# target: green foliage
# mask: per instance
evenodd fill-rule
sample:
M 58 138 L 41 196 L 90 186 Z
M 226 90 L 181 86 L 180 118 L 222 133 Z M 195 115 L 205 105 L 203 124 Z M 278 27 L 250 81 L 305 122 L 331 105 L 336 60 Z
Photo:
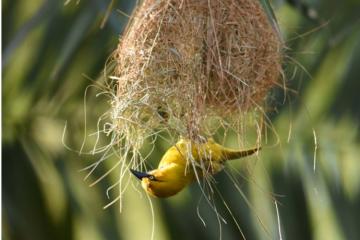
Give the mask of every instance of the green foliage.
M 122 213 L 116 204 L 103 211 L 104 206 L 117 196 L 116 188 L 110 191 L 111 200 L 106 197 L 106 189 L 118 180 L 113 173 L 91 188 L 86 187 L 115 164 L 118 157 L 112 156 L 101 165 L 84 181 L 87 171 L 80 170 L 101 158 L 101 154 L 90 154 L 96 140 L 94 134 L 87 138 L 82 149 L 83 137 L 97 131 L 97 118 L 109 108 L 106 98 L 96 95 L 100 90 L 96 87 L 90 87 L 84 98 L 86 86 L 101 84 L 105 62 L 114 50 L 128 18 L 123 13 L 130 14 L 135 1 L 71 1 L 64 6 L 64 2 L 55 0 L 39 1 L 14 0 L 3 2 L 3 53 L 2 58 L 3 96 L 2 154 L 3 180 L 3 239 L 150 239 L 152 227 L 156 228 L 154 239 L 219 239 L 219 226 L 215 214 L 201 197 L 198 186 L 194 185 L 174 198 L 152 201 L 155 214 L 154 227 L 148 198 L 131 187 L 137 182 L 132 181 L 123 197 Z M 358 104 L 360 47 L 359 1 L 302 1 L 312 3 L 308 7 L 318 17 L 310 19 L 302 10 L 281 1 L 274 1 L 276 16 L 287 47 L 284 65 L 288 91 L 278 90 L 273 97 L 278 109 L 269 115 L 273 126 L 269 131 L 259 160 L 250 159 L 245 162 L 233 162 L 227 167 L 238 183 L 236 187 L 225 172 L 216 176 L 217 186 L 222 195 L 217 194 L 216 205 L 228 224 L 222 224 L 222 239 L 239 239 L 241 236 L 226 207 L 231 210 L 247 239 L 279 239 L 279 225 L 284 239 L 358 239 L 360 235 L 360 173 L 360 145 L 358 128 L 360 109 Z M 155 165 L 168 146 L 158 140 L 150 160 Z M 68 150 L 64 144 L 76 150 L 83 149 L 83 154 Z M 229 146 L 234 143 L 231 133 L 226 140 Z M 198 211 L 206 223 L 205 228 L 196 211 Z M 105 145 L 108 139 L 100 139 L 99 144 Z M 272 194 L 277 200 L 278 215 Z M 85 118 L 88 132 L 84 133 Z M 261 1 L 268 7 L 270 1 Z M 105 17 L 106 22 L 101 29 Z

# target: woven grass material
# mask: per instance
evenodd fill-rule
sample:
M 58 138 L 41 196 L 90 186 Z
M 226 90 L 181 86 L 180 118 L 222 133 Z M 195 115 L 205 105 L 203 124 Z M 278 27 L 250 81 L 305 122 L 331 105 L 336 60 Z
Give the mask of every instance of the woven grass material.
M 279 77 L 281 70 L 281 52 L 282 44 L 277 33 L 271 25 L 269 20 L 259 2 L 255 0 L 145 0 L 136 10 L 114 54 L 116 67 L 113 76 L 116 80 L 116 93 L 114 97 L 112 115 L 115 131 L 134 147 L 141 145 L 143 140 L 158 130 L 167 130 L 176 135 L 180 135 L 195 140 L 214 135 L 214 125 L 212 119 L 216 119 L 218 123 L 236 129 L 238 122 L 234 120 L 249 112 L 261 109 L 265 102 L 270 89 L 279 84 Z

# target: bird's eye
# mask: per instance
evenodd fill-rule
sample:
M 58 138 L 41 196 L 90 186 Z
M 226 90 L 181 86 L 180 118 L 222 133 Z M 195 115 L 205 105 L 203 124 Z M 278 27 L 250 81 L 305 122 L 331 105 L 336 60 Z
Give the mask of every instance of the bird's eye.
M 148 178 L 148 179 L 153 180 L 155 180 L 155 177 L 152 175 L 151 174 Z

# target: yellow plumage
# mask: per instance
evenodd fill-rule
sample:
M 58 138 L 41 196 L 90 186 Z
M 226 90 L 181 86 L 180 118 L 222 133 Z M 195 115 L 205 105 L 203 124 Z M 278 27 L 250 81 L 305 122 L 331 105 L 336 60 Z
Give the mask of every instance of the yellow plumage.
M 141 185 L 150 195 L 158 197 L 169 197 L 176 194 L 189 184 L 199 178 L 203 177 L 204 174 L 215 174 L 221 171 L 224 167 L 224 163 L 228 160 L 236 159 L 248 156 L 258 151 L 260 148 L 255 148 L 247 150 L 238 151 L 226 148 L 216 143 L 211 139 L 204 143 L 194 143 L 189 140 L 181 139 L 175 145 L 168 149 L 162 158 L 157 169 L 144 173 L 133 170 L 131 170 L 133 174 L 141 180 Z

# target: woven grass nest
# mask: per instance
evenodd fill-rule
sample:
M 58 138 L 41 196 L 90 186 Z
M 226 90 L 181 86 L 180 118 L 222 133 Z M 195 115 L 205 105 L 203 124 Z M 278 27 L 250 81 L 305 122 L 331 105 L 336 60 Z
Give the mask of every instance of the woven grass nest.
M 277 33 L 259 2 L 255 0 L 144 0 L 136 9 L 124 34 L 114 54 L 115 69 L 112 77 L 115 81 L 115 88 L 112 101 L 112 109 L 113 131 L 133 148 L 140 148 L 146 138 L 159 131 L 167 131 L 176 137 L 181 136 L 195 140 L 212 136 L 220 125 L 238 129 L 238 119 L 250 112 L 262 111 L 269 91 L 276 86 L 281 84 L 280 80 L 282 52 L 282 44 Z

